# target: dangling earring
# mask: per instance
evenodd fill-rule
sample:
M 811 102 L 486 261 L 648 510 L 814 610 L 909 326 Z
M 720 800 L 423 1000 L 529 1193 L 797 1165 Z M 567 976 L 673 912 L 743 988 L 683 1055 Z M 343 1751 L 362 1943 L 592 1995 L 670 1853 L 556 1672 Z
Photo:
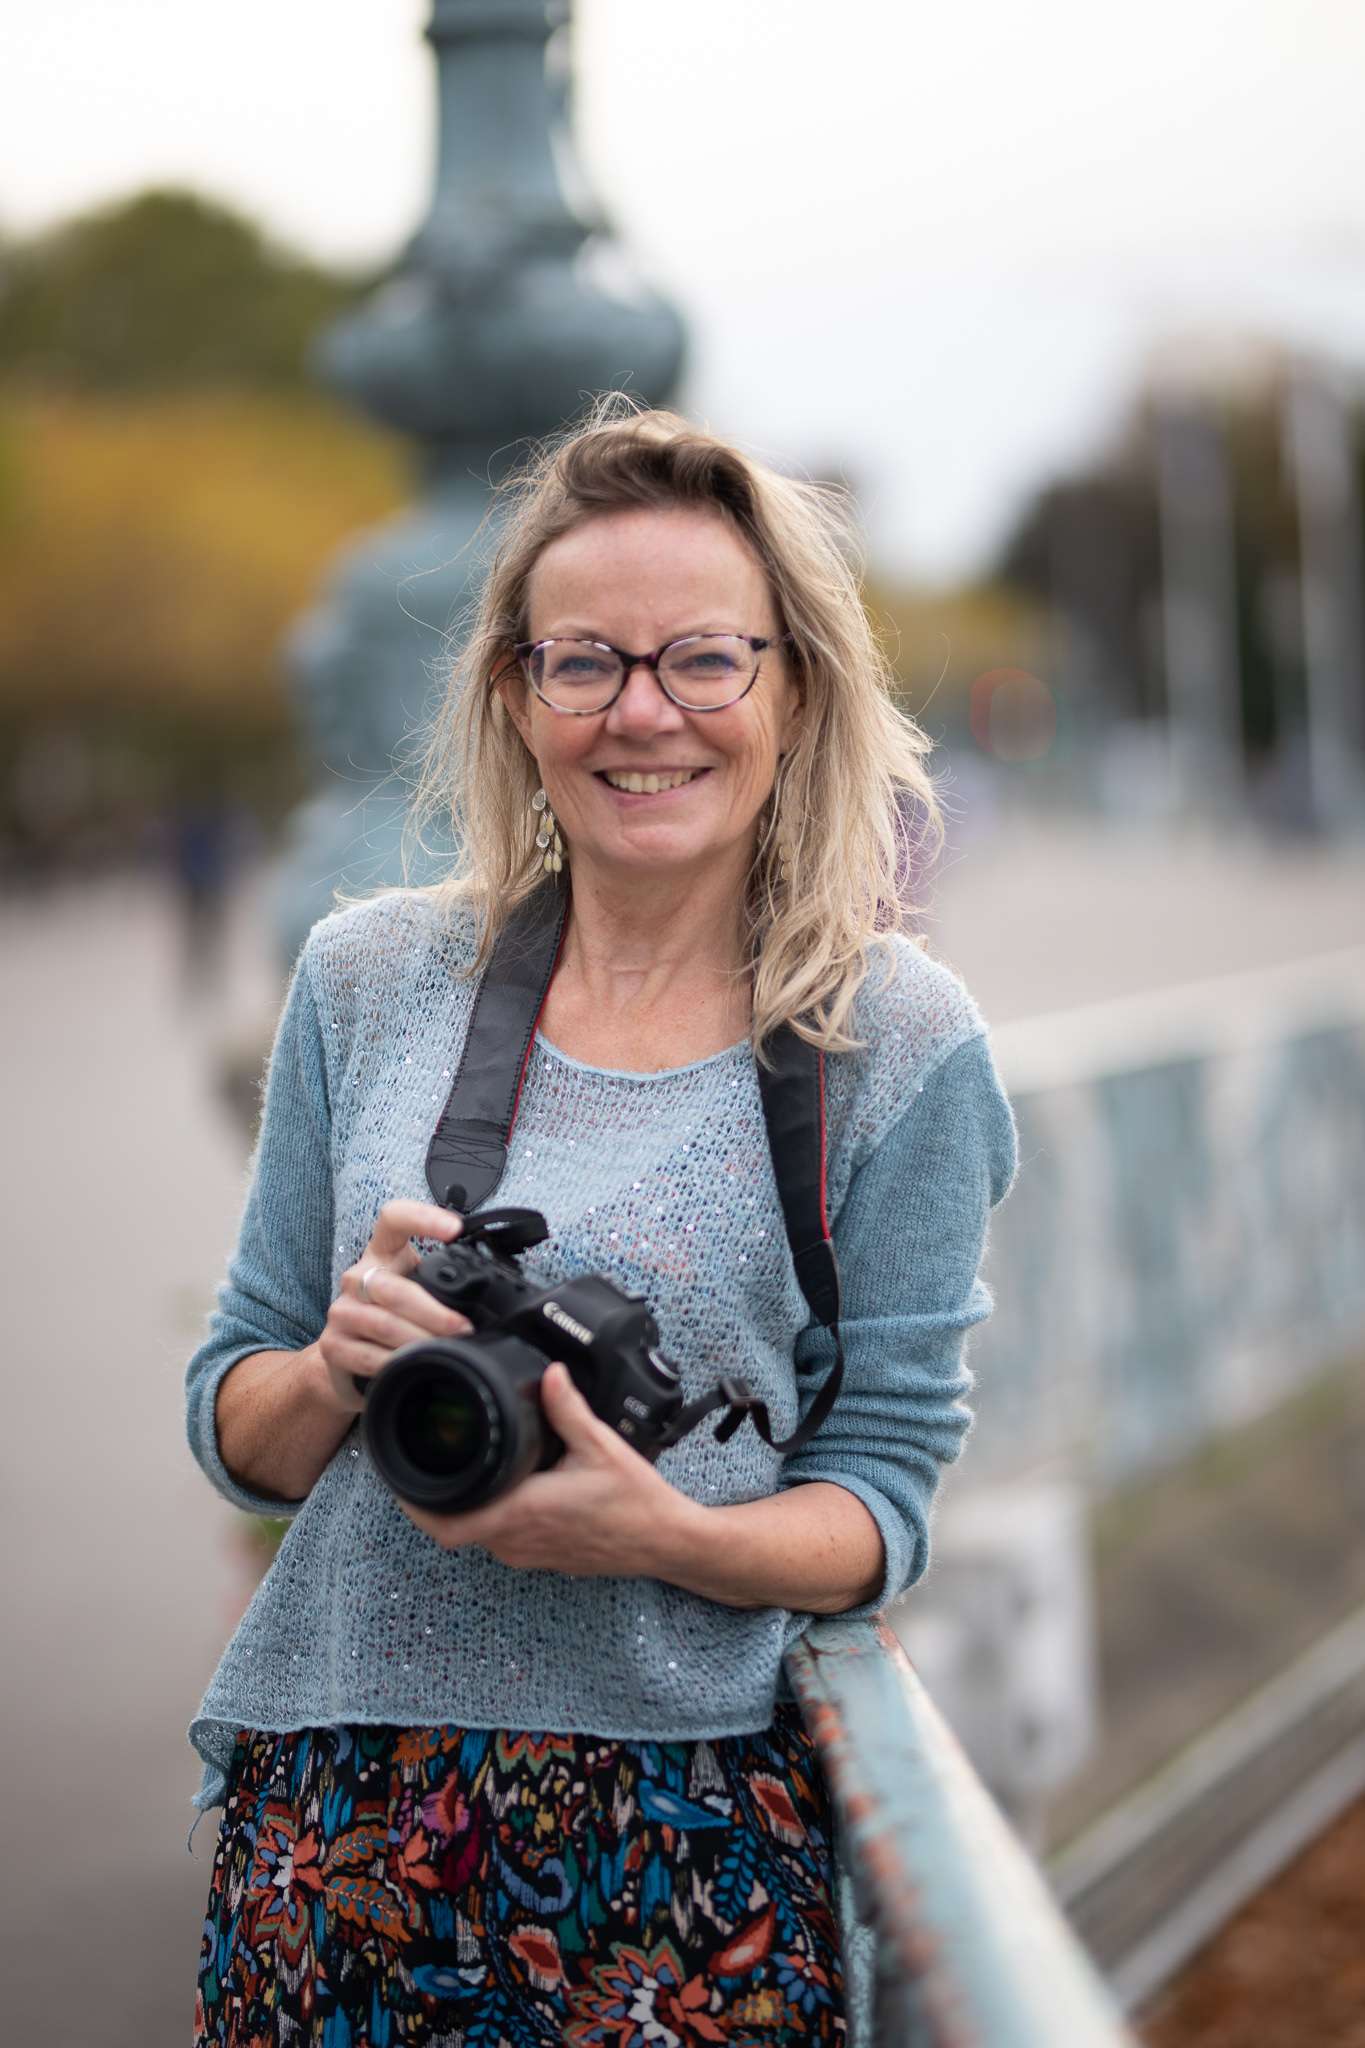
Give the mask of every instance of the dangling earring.
M 564 865 L 564 846 L 545 789 L 540 786 L 530 801 L 536 826 L 535 845 L 546 874 L 561 873 Z
M 777 876 L 780 883 L 789 885 L 796 858 L 795 846 L 789 830 L 784 823 L 782 815 L 782 802 L 784 791 L 783 763 L 779 763 L 779 771 L 773 794 L 773 827 L 778 865 Z

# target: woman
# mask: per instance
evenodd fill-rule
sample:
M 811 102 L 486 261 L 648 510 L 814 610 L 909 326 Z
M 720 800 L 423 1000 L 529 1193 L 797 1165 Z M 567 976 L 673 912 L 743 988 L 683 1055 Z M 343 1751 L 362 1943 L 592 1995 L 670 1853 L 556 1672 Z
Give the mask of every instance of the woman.
M 297 968 L 279 1029 L 242 1235 L 209 1337 L 189 1367 L 190 1441 L 220 1490 L 242 1507 L 296 1518 L 214 1679 L 191 1734 L 207 1763 L 201 1805 L 225 1799 L 201 1961 L 198 2041 L 614 2043 L 837 2040 L 845 2028 L 827 1806 L 817 1760 L 782 1681 L 782 1653 L 815 1613 L 874 1611 L 923 1572 L 931 1494 L 967 1428 L 964 1334 L 992 1305 L 977 1272 L 989 1217 L 1015 1172 L 1014 1126 L 970 995 L 901 930 L 908 859 L 942 835 L 919 730 L 894 709 L 830 503 L 674 416 L 614 407 L 541 456 L 520 483 L 428 763 L 426 797 L 456 809 L 465 852 L 453 883 L 352 905 L 314 928 Z M 453 1239 L 461 1220 L 429 1199 L 423 1160 L 460 1056 L 476 981 L 512 906 L 569 879 L 567 932 L 532 1047 L 499 1201 L 543 1210 L 553 1234 L 525 1263 L 546 1285 L 595 1270 L 648 1299 L 690 1398 L 739 1371 L 785 1435 L 809 1406 L 833 1355 L 796 1282 L 763 1127 L 757 1058 L 788 1021 L 827 1051 L 827 1201 L 844 1280 L 845 1386 L 824 1426 L 785 1461 L 748 1425 L 723 1445 L 704 1427 L 650 1465 L 597 1418 L 558 1364 L 544 1373 L 542 1403 L 567 1455 L 482 1509 L 447 1517 L 403 1507 L 382 1484 L 355 1429 L 354 1387 L 410 1340 L 469 1328 L 413 1280 L 417 1240 Z

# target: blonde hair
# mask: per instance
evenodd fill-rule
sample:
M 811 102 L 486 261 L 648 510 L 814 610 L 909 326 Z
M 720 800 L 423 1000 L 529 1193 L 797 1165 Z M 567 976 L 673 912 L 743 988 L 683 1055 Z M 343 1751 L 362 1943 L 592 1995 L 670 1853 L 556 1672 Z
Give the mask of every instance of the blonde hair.
M 526 601 L 530 574 L 546 546 L 595 515 L 632 507 L 707 508 L 728 521 L 766 571 L 804 704 L 794 740 L 780 768 L 781 838 L 793 850 L 789 880 L 780 879 L 776 800 L 762 812 L 744 909 L 752 987 L 755 1050 L 784 1022 L 827 1051 L 851 1050 L 850 1008 L 875 951 L 919 913 L 905 897 L 910 876 L 939 852 L 944 836 L 942 814 L 924 761 L 933 742 L 893 700 L 890 670 L 863 608 L 850 509 L 842 491 L 787 478 L 673 412 L 645 409 L 614 393 L 567 433 L 539 446 L 495 500 L 496 550 L 424 753 L 412 812 L 417 833 L 425 821 L 456 822 L 458 849 L 454 870 L 432 891 L 447 906 L 473 908 L 479 939 L 475 968 L 483 967 L 511 910 L 546 884 L 529 807 L 539 774 L 496 688 L 527 634 Z

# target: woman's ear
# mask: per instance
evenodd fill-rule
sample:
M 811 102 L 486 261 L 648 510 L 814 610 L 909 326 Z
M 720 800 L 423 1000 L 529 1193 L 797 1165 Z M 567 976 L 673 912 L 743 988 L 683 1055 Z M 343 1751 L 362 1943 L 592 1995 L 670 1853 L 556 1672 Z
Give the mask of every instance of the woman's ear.
M 492 684 L 526 747 L 531 753 L 530 722 L 526 700 L 527 694 L 524 680 L 515 661 L 508 658 L 495 673 Z
M 799 661 L 788 657 L 785 666 L 787 689 L 787 699 L 783 710 L 779 742 L 780 753 L 785 756 L 796 742 L 803 723 L 806 701 L 804 672 Z

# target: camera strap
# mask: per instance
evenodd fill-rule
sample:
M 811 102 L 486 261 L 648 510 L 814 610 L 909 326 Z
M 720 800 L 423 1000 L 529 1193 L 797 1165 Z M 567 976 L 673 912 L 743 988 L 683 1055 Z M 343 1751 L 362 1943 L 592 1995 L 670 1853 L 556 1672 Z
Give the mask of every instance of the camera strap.
M 437 1202 L 465 1213 L 479 1209 L 493 1195 L 505 1172 L 510 1137 L 539 1019 L 561 950 L 567 922 L 569 891 L 548 883 L 535 890 L 508 918 L 477 988 L 461 1058 L 444 1111 L 428 1147 L 426 1177 Z
M 509 916 L 478 985 L 460 1063 L 425 1161 L 428 1183 L 437 1202 L 467 1213 L 480 1208 L 496 1190 L 505 1172 L 510 1139 L 540 1016 L 563 947 L 570 892 L 564 883 L 546 883 L 534 890 Z M 785 1025 L 768 1042 L 769 1065 L 758 1064 L 759 1087 L 773 1168 L 797 1279 L 812 1313 L 832 1333 L 836 1357 L 801 1424 L 786 1439 L 775 1439 L 766 1405 L 739 1379 L 724 1376 L 709 1393 L 683 1406 L 666 1432 L 665 1447 L 677 1442 L 714 1411 L 724 1409 L 714 1435 L 725 1443 L 748 1417 L 771 1448 L 785 1456 L 802 1447 L 821 1427 L 839 1393 L 845 1367 L 839 1324 L 840 1280 L 827 1218 L 824 1054 Z

